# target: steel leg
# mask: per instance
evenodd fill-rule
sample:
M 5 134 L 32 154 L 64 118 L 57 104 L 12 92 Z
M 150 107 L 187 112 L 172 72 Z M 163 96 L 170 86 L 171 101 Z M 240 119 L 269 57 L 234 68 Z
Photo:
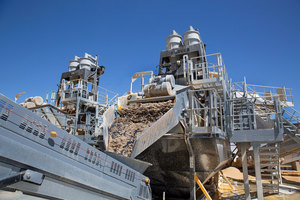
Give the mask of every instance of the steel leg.
M 257 192 L 257 196 L 258 200 L 262 200 L 264 199 L 263 194 L 262 182 L 261 177 L 261 171 L 260 162 L 259 147 L 260 147 L 259 143 L 253 143 L 253 150 L 254 156 L 255 168 L 256 182 Z
M 240 143 L 242 158 L 243 177 L 244 181 L 245 198 L 247 200 L 251 200 L 250 193 L 250 189 L 248 177 L 248 169 L 247 162 L 246 147 L 246 143 Z

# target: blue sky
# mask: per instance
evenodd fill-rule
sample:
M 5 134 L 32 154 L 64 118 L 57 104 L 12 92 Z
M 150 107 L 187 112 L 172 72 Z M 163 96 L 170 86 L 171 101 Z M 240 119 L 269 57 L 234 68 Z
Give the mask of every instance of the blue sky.
M 106 66 L 106 70 L 100 81 L 101 86 L 121 94 L 129 90 L 130 79 L 133 73 L 140 71 L 154 70 L 159 61 L 160 51 L 165 49 L 165 40 L 173 28 L 182 35 L 187 29 L 189 25 L 199 29 L 202 39 L 207 45 L 207 53 L 221 52 L 223 56 L 229 75 L 235 81 L 241 81 L 246 75 L 248 83 L 271 86 L 285 86 L 293 89 L 295 103 L 300 104 L 300 83 L 299 79 L 300 65 L 300 1 L 295 0 L 281 1 L 274 0 L 254 1 L 161 1 L 145 1 L 139 0 L 121 1 L 95 1 L 89 0 L 81 1 L 53 0 L 49 1 L 43 0 L 34 1 L 30 0 L 0 0 L 0 55 L 2 75 L 0 81 L 1 87 L 0 92 L 12 99 L 19 92 L 27 91 L 26 97 L 40 95 L 45 97 L 46 91 L 57 90 L 57 86 L 61 73 L 67 71 L 68 62 L 76 55 L 81 56 L 86 52 L 100 57 L 100 64 Z

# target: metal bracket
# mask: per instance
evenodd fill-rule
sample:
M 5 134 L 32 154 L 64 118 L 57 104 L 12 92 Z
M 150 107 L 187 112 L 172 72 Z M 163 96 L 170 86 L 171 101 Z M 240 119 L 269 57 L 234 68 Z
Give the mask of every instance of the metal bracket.
M 0 181 L 0 189 L 13 184 L 19 182 L 23 180 L 23 177 L 25 173 L 25 171 L 20 171 L 22 172 L 15 173 L 1 178 Z
M 44 177 L 44 175 L 40 173 L 30 170 L 23 170 L 25 171 L 18 172 L 7 176 L 0 179 L 0 189 L 16 183 L 23 181 L 25 181 L 41 185 L 43 181 Z
M 45 176 L 41 173 L 30 170 L 26 170 L 24 175 L 23 176 L 24 181 L 25 181 L 41 185 L 43 181 L 44 177 Z

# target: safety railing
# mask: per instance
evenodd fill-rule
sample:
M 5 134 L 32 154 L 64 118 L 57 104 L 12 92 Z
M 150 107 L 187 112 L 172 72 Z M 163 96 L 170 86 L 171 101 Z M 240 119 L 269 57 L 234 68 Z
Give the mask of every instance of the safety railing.
M 56 96 L 56 91 L 48 91 L 46 94 L 45 102 L 48 104 L 54 105 L 55 104 Z
M 216 90 L 213 87 L 212 89 L 208 89 L 190 90 L 189 93 L 189 98 L 190 106 L 188 110 L 190 115 L 189 120 L 190 118 L 189 124 L 193 127 L 205 127 L 210 129 L 211 130 L 215 127 L 223 131 L 224 131 L 224 119 L 222 111 L 223 109 L 223 102 L 219 95 L 218 95 Z M 208 94 L 210 99 L 208 104 L 203 103 L 196 94 L 197 93 Z
M 61 96 L 62 100 L 70 99 L 80 97 L 96 102 L 99 104 L 106 105 L 110 105 L 115 101 L 118 96 L 118 94 L 90 82 L 79 79 L 80 80 L 65 81 L 64 79 L 61 83 L 61 87 L 59 91 L 59 92 Z
M 256 129 L 256 116 L 258 115 L 262 117 L 266 117 L 270 119 L 270 115 L 275 122 L 274 130 L 275 129 L 277 130 L 282 129 L 282 124 L 281 107 L 280 102 L 278 97 L 273 99 L 273 108 L 269 109 L 266 107 L 261 108 L 257 106 L 255 97 L 237 97 L 227 101 L 228 105 L 228 109 L 230 109 L 226 116 L 228 126 L 229 130 L 227 131 L 242 130 L 247 130 Z
M 135 93 L 134 89 L 135 90 L 139 91 L 139 88 L 142 93 L 145 85 L 150 83 L 152 78 L 153 78 L 153 71 L 145 71 L 143 72 L 138 72 L 133 75 L 131 79 L 130 90 L 130 94 Z M 140 84 L 138 88 L 134 87 L 133 83 L 138 79 L 140 78 L 141 80 Z M 139 84 L 135 85 L 136 87 Z
M 184 77 L 186 78 L 189 83 L 193 83 L 194 81 L 210 79 L 215 79 L 218 81 L 224 80 L 225 85 L 225 91 L 229 91 L 230 86 L 230 82 L 229 80 L 227 71 L 221 54 L 220 53 L 216 53 L 214 54 L 210 54 L 208 55 L 189 58 L 188 57 L 187 55 L 183 57 L 184 71 Z
M 247 87 L 245 83 L 243 82 L 239 82 L 241 83 L 232 83 L 232 88 L 233 100 L 237 99 L 241 99 L 243 98 L 250 102 L 253 102 L 255 114 L 256 114 L 264 118 L 268 118 L 273 114 L 275 114 L 274 103 L 273 98 L 269 98 L 265 96 L 262 96 L 257 93 L 252 89 Z
M 98 86 L 98 101 L 99 103 L 102 102 L 108 105 L 112 105 L 116 100 L 118 98 L 118 94 L 109 90 L 106 89 L 100 86 Z
M 255 129 L 256 127 L 255 112 L 255 108 L 253 103 L 246 98 L 242 98 L 238 99 L 234 99 L 231 101 L 232 105 L 232 113 L 230 117 L 232 121 L 233 126 L 233 130 L 248 130 Z
M 282 117 L 286 120 L 293 124 L 300 124 L 300 112 L 295 109 L 291 107 L 284 107 L 282 110 Z
M 275 96 L 280 98 L 278 99 L 282 102 L 282 106 L 286 107 L 291 106 L 293 105 L 293 101 L 292 90 L 293 89 L 282 87 L 260 86 L 260 85 L 247 84 L 245 80 L 244 82 L 238 82 L 232 83 L 232 89 L 234 93 L 240 92 L 240 94 L 249 97 L 255 98 L 257 102 L 256 103 L 272 104 L 274 95 Z

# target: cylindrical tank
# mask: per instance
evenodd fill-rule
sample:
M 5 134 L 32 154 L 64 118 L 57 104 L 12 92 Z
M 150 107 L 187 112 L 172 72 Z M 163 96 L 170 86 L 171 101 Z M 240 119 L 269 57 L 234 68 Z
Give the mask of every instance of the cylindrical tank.
M 164 77 L 159 79 L 158 83 L 160 84 L 164 82 L 169 82 L 171 84 L 171 88 L 173 88 L 175 85 L 175 79 L 173 75 L 167 75 Z
M 190 26 L 188 31 L 183 34 L 184 44 L 184 45 L 188 46 L 186 45 L 192 45 L 200 43 L 200 36 L 199 32 L 195 30 L 192 26 Z
M 92 61 L 88 58 L 80 58 L 80 69 L 86 69 L 90 70 L 92 65 Z
M 166 39 L 167 44 L 166 46 L 167 50 L 169 50 L 174 49 L 179 47 L 181 42 L 182 38 L 175 30 L 173 30 L 171 35 L 169 35 Z
M 151 97 L 164 96 L 171 96 L 176 94 L 172 91 L 172 87 L 170 83 L 168 82 L 163 82 L 163 83 L 158 85 L 154 84 L 149 84 L 144 87 L 144 93 L 146 97 L 147 98 Z
M 43 103 L 43 98 L 41 96 L 37 96 L 33 98 L 33 103 L 37 106 L 41 106 Z
M 35 106 L 36 105 L 32 102 L 26 102 L 25 105 L 26 108 L 34 108 Z
M 76 60 L 72 60 L 70 61 L 69 62 L 69 70 L 70 72 L 73 71 L 77 70 L 79 65 L 79 62 Z

